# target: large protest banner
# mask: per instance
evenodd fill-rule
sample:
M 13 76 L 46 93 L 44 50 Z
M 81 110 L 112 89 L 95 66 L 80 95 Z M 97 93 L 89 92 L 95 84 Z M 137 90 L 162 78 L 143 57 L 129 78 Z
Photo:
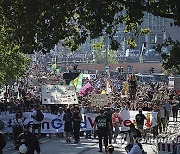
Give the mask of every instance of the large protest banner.
M 120 112 L 121 119 L 122 117 L 121 131 L 127 131 L 129 129 L 129 125 L 132 123 L 134 123 L 135 127 L 136 125 L 136 121 L 135 119 L 136 115 L 140 112 L 136 111 L 131 111 L 124 109 Z M 152 124 L 151 123 L 157 115 L 158 114 L 152 114 L 152 112 L 144 111 L 143 112 L 143 113 L 146 117 L 147 119 L 144 125 L 144 129 L 146 129 L 150 128 Z
M 42 104 L 78 104 L 78 101 L 74 86 L 70 86 L 66 85 L 67 86 L 57 85 L 43 85 L 42 88 Z
M 42 133 L 53 133 L 64 132 L 64 124 L 63 117 L 56 115 L 48 113 L 44 113 L 44 119 L 42 123 Z M 122 120 L 122 124 L 120 128 L 121 131 L 126 131 L 129 129 L 129 125 L 133 122 L 136 126 L 135 121 L 135 117 L 138 113 L 138 111 L 128 111 L 122 110 L 121 112 Z M 85 113 L 87 114 L 82 114 L 83 119 L 81 123 L 81 131 L 93 130 L 95 117 L 99 116 L 97 115 L 99 114 L 91 113 Z M 12 131 L 13 118 L 14 120 L 15 118 L 15 114 L 8 114 L 2 113 L 0 116 L 0 120 L 2 124 L 3 122 L 4 127 L 2 128 L 1 129 L 2 132 L 7 133 L 11 133 Z M 151 127 L 151 122 L 153 118 L 152 116 L 152 112 L 150 112 L 144 111 L 143 114 L 147 117 L 147 121 L 145 122 L 144 129 L 147 129 Z M 26 112 L 22 114 L 25 119 L 24 124 L 33 124 L 33 119 L 31 118 L 32 112 Z M 148 119 L 149 117 L 149 121 Z

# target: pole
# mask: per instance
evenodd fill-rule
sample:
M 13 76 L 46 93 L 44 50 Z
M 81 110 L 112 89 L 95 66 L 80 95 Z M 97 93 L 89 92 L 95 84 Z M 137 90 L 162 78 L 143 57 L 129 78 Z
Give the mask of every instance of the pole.
M 64 53 L 65 51 L 65 60 L 64 60 L 65 72 L 67 71 L 66 68 L 66 47 Z
M 106 54 L 106 65 L 108 65 L 108 57 L 109 45 L 109 38 L 108 36 L 107 41 Z

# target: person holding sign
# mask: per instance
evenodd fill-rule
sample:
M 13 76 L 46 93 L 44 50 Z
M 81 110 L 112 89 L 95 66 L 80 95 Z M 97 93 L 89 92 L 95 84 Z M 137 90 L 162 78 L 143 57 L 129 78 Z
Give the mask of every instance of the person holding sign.
M 102 147 L 103 149 L 102 142 L 102 138 L 104 139 L 105 149 L 106 150 L 107 150 L 108 142 L 108 137 L 107 133 L 108 135 L 108 130 L 112 129 L 111 128 L 111 125 L 108 117 L 105 116 L 104 112 L 105 111 L 101 109 L 100 111 L 100 115 L 95 118 L 94 127 L 94 133 L 96 129 L 96 125 L 98 129 L 99 147 L 99 150 L 100 148 L 99 152 L 102 152 Z

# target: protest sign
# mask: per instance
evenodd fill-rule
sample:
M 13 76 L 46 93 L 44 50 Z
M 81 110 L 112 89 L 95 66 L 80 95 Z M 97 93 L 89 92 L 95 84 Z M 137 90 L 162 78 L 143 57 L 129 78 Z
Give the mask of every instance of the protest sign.
M 112 103 L 112 96 L 109 94 L 91 94 L 89 95 L 88 96 L 88 97 L 90 101 L 92 106 L 94 105 L 97 106 L 101 106 L 108 105 L 108 103 Z
M 42 104 L 78 104 L 78 101 L 74 86 L 70 86 L 66 85 L 68 86 L 56 85 L 43 85 L 42 88 Z

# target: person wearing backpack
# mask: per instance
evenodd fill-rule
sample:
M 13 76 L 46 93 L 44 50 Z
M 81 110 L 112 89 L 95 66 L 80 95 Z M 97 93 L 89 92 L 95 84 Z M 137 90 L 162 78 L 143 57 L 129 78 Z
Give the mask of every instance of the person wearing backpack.
M 35 133 L 35 130 L 38 130 L 38 137 L 40 140 L 41 134 L 41 124 L 44 118 L 44 116 L 41 110 L 40 111 L 40 107 L 37 105 L 36 104 L 35 109 L 32 114 L 33 122 L 32 129 L 32 133 L 36 134 Z
M 6 145 L 6 140 L 4 135 L 0 130 L 0 154 L 3 154 L 3 150 Z

